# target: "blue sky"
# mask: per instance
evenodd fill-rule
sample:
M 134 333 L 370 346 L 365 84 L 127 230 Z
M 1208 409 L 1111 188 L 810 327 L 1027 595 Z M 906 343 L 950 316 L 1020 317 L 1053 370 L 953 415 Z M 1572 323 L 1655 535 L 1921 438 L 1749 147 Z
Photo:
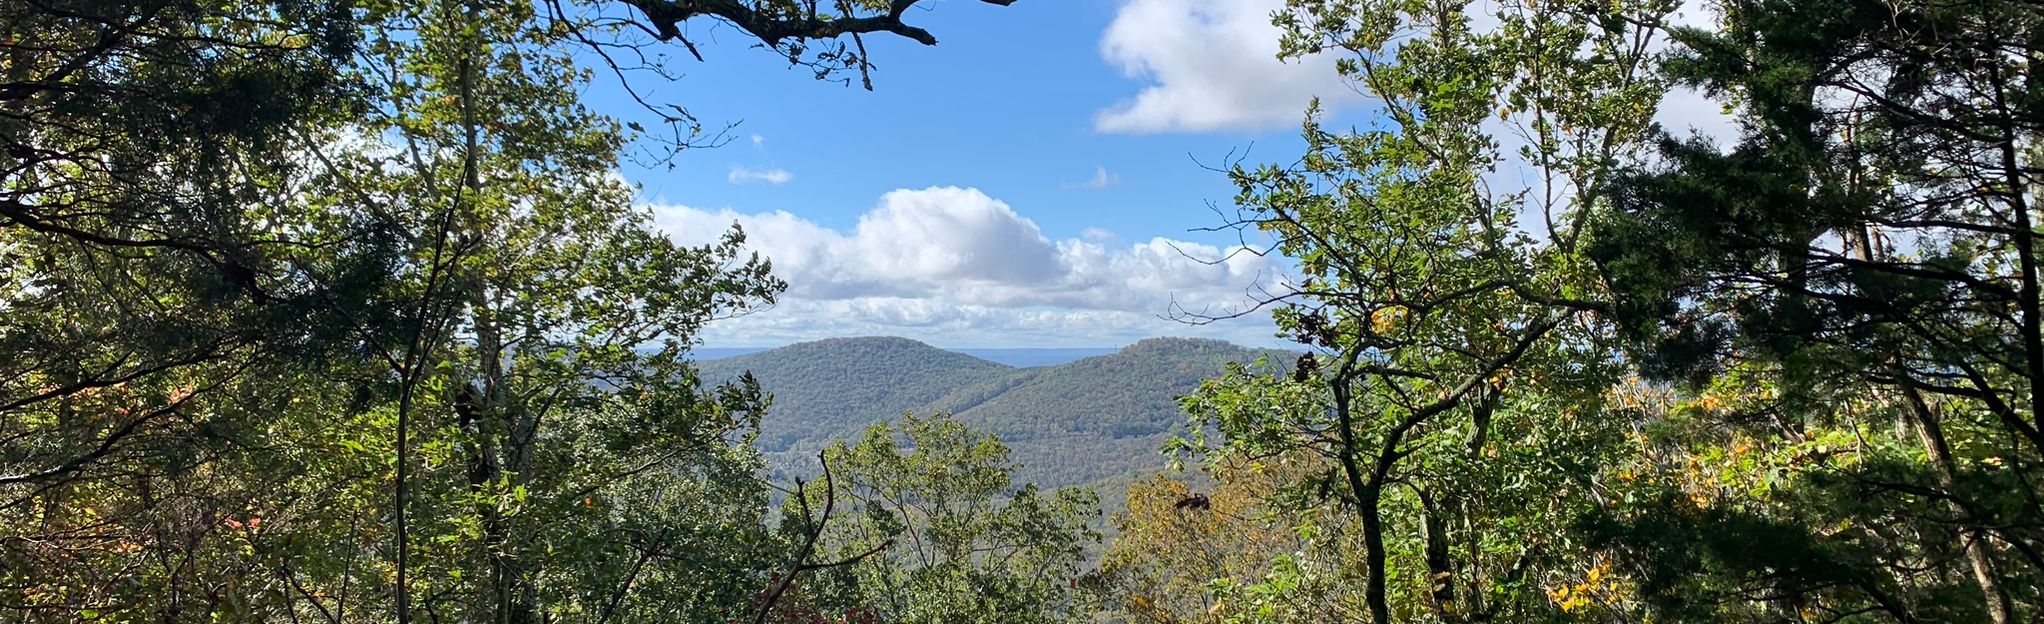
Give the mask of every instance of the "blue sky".
M 1007 8 L 969 0 L 927 0 L 907 20 L 934 32 L 942 43 L 931 48 L 893 37 L 869 37 L 876 91 L 813 80 L 727 26 L 691 25 L 708 62 L 677 55 L 664 62 L 685 76 L 675 82 L 637 81 L 650 100 L 683 104 L 710 128 L 737 123 L 721 148 L 684 150 L 669 168 L 625 167 L 661 226 L 683 243 L 709 240 L 734 221 L 748 228 L 753 246 L 773 259 L 791 289 L 776 308 L 717 323 L 703 337 L 711 346 L 764 346 L 841 335 L 901 335 L 948 347 L 1115 346 L 1153 335 L 1213 336 L 1251 344 L 1274 344 L 1266 314 L 1204 327 L 1169 321 L 1173 305 L 1216 311 L 1243 304 L 1251 288 L 1283 278 L 1280 261 L 1243 256 L 1214 267 L 1184 257 L 1221 258 L 1237 242 L 1234 234 L 1193 231 L 1221 223 L 1208 204 L 1229 208 L 1235 190 L 1221 174 L 1200 167 L 1225 163 L 1231 152 L 1254 163 L 1297 158 L 1297 125 L 1307 101 L 1317 94 L 1335 105 L 1338 122 L 1357 97 L 1336 79 L 1326 58 L 1280 65 L 1268 14 L 1280 3 L 1269 0 L 1022 0 Z M 611 83 L 598 82 L 588 96 L 598 109 L 630 120 L 636 111 Z

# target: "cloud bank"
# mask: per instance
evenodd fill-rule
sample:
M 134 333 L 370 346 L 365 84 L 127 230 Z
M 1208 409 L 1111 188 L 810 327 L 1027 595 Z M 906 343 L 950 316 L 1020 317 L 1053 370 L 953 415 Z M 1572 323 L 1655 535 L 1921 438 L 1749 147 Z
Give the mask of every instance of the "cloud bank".
M 790 287 L 775 309 L 714 324 L 705 339 L 717 344 L 769 345 L 832 336 L 871 334 L 903 335 L 949 346 L 1042 346 L 1115 345 L 1154 335 L 1204 335 L 1260 344 L 1270 342 L 1271 328 L 1266 314 L 1201 327 L 1172 319 L 1185 313 L 1219 314 L 1245 308 L 1257 286 L 1274 287 L 1285 277 L 1280 260 L 1209 245 L 1158 238 L 1130 244 L 1114 244 L 1112 236 L 1092 228 L 1081 238 L 1053 240 L 1007 204 L 974 188 L 935 187 L 891 190 L 847 232 L 828 228 L 784 211 L 749 213 L 674 205 L 652 205 L 658 226 L 681 244 L 708 243 L 735 223 L 746 230 L 749 246 L 771 260 L 775 271 Z

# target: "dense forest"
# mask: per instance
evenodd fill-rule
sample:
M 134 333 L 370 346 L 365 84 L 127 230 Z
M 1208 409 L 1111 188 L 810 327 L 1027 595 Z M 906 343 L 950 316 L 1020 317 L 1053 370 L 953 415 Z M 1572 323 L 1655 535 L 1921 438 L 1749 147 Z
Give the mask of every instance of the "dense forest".
M 849 411 L 802 480 L 772 476 L 762 455 L 797 439 L 762 425 L 779 406 L 750 374 L 706 381 L 687 354 L 709 324 L 771 304 L 788 288 L 735 228 L 714 244 L 682 247 L 655 229 L 618 161 L 716 145 L 686 106 L 630 87 L 700 53 L 717 31 L 823 79 L 873 88 L 872 39 L 936 44 L 919 0 L 19 0 L 0 3 L 0 622 L 782 622 L 2038 622 L 2044 612 L 2044 288 L 2036 250 L 2044 126 L 2044 5 L 2017 0 L 1723 0 L 1689 20 L 1676 0 L 1290 0 L 1273 15 L 1285 59 L 1321 57 L 1375 108 L 1369 124 L 1333 128 L 1316 107 L 1302 111 L 1303 153 L 1219 168 L 1239 190 L 1220 223 L 1290 262 L 1298 277 L 1258 301 L 1300 353 L 1278 366 L 1226 365 L 1183 394 L 1170 430 L 1118 431 L 1064 404 L 1136 400 L 1109 393 L 1054 397 L 1053 375 L 977 380 L 1003 366 L 937 359 L 886 365 L 960 372 L 909 388 L 935 411 L 869 421 Z M 1103 540 L 1094 492 L 1026 484 L 1008 445 L 965 416 L 1005 400 L 1022 404 L 1012 434 L 1155 435 L 1167 459 L 1195 471 L 1137 478 Z M 1669 91 L 1700 92 L 1736 121 L 1735 137 L 1714 138 L 1653 122 Z M 586 86 L 616 78 L 660 124 L 637 124 L 583 101 Z M 1141 375 L 1104 358 L 1071 375 Z

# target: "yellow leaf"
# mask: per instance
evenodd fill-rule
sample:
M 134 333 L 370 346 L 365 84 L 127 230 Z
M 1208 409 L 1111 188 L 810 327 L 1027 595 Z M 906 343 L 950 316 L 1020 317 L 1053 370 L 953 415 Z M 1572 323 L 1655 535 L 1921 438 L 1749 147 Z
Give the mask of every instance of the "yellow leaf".
M 1372 330 L 1380 335 L 1393 332 L 1409 313 L 1403 306 L 1393 305 L 1374 310 L 1370 315 Z

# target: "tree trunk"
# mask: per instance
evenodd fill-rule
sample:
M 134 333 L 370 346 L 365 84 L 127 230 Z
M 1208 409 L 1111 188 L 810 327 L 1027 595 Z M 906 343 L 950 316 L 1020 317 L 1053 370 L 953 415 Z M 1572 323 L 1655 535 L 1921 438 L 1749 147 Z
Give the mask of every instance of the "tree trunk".
M 1949 447 L 1936 414 L 1919 393 L 1905 382 L 1902 387 L 1914 417 L 1916 432 L 1933 466 L 1939 486 L 1949 495 L 1955 496 L 1956 471 Z M 1975 582 L 1982 592 L 1989 621 L 1993 624 L 2007 624 L 2012 621 L 2010 598 L 1999 587 L 1994 573 L 1987 532 L 1975 526 L 1965 529 L 1965 554 Z M 1949 504 L 1954 513 L 1963 518 L 1967 513 L 1963 506 L 1952 500 Z
M 1455 573 L 1450 551 L 1451 545 L 1446 534 L 1447 510 L 1454 503 L 1435 500 L 1432 495 L 1422 492 L 1420 498 L 1422 515 L 1420 519 L 1425 540 L 1424 558 L 1427 567 L 1430 604 L 1444 622 L 1461 622 L 1455 607 Z
M 1339 456 L 1348 485 L 1358 504 L 1358 513 L 1363 523 L 1367 577 L 1365 589 L 1365 598 L 1373 624 L 1391 624 L 1385 586 L 1385 553 L 1382 522 L 1380 515 L 1381 479 L 1373 477 L 1366 481 L 1357 463 L 1359 450 L 1355 435 L 1351 402 L 1351 384 L 1352 359 L 1331 380 L 1331 389 L 1334 396 L 1339 439 L 1342 446 Z
M 1373 624 L 1390 624 L 1385 578 L 1386 560 L 1382 523 L 1379 513 L 1381 488 L 1372 486 L 1366 488 L 1359 500 L 1359 513 L 1362 519 L 1364 533 L 1366 566 L 1368 573 L 1365 590 L 1365 599 Z

